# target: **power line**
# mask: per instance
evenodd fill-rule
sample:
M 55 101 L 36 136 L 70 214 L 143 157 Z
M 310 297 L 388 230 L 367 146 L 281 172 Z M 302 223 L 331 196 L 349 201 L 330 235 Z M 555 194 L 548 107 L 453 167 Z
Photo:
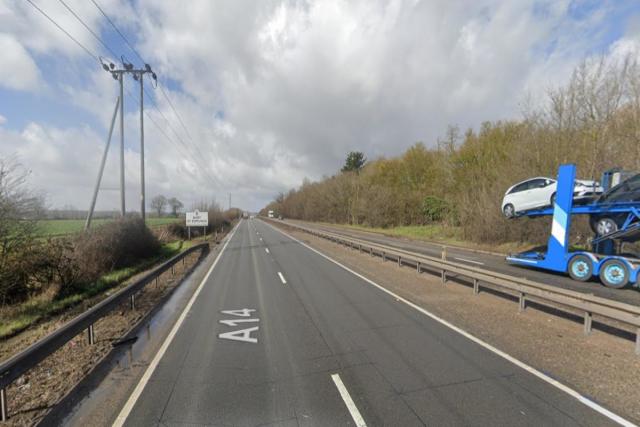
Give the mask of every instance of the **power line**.
M 209 180 L 220 183 L 218 179 L 211 175 L 207 167 L 198 160 L 202 158 L 192 152 L 187 144 L 183 141 L 167 119 L 151 98 L 145 93 L 148 100 L 152 103 L 159 114 L 164 120 L 168 128 L 171 129 L 177 138 L 180 144 L 177 144 L 164 130 L 147 110 L 144 111 L 146 115 L 170 144 L 171 147 L 176 147 L 182 146 L 183 151 L 182 154 L 186 157 L 190 157 L 196 165 L 202 169 Z M 138 103 L 140 101 L 138 97 L 127 88 L 126 87 L 127 94 L 131 97 Z
M 182 139 L 166 117 L 159 108 L 155 100 L 148 95 L 148 92 L 144 92 L 147 98 L 165 121 L 176 136 L 181 142 L 186 145 L 186 143 Z M 192 139 L 193 147 L 199 156 L 204 159 L 204 155 L 197 144 Z
M 125 42 L 129 48 L 133 51 L 143 64 L 145 64 L 145 62 L 135 48 L 130 44 L 128 40 L 115 24 L 104 11 L 97 2 L 96 0 L 91 0 L 95 6 L 101 13 L 106 19 L 113 28 L 120 36 Z
M 142 57 L 132 44 L 129 41 L 126 36 L 125 36 L 97 2 L 97 0 L 91 0 L 95 6 L 107 20 L 113 28 L 116 31 L 126 44 L 142 63 L 146 63 Z M 182 118 L 173 104 L 170 98 L 162 86 L 158 85 L 164 97 L 167 101 L 174 114 L 180 123 L 185 132 L 198 151 L 200 151 L 195 141 L 190 134 Z M 165 120 L 167 120 L 165 116 Z
M 99 56 L 94 53 L 74 37 L 37 5 L 31 0 L 26 0 L 29 4 L 44 16 L 62 32 L 82 49 L 85 53 L 98 62 L 101 62 Z M 117 58 L 117 54 L 76 14 L 63 0 L 59 0 L 90 33 L 113 55 Z M 153 117 L 145 110 L 146 115 L 172 146 L 177 146 L 175 143 L 166 133 Z M 189 151 L 185 143 L 180 139 L 181 143 L 184 147 L 188 156 L 192 158 L 198 165 L 197 156 L 194 157 Z M 142 59 L 135 49 L 129 43 L 116 27 L 117 32 L 125 39 L 127 44 L 142 61 Z M 205 166 L 203 169 L 208 178 L 213 181 L 218 182 L 218 180 L 210 175 L 208 170 Z M 115 24 L 109 19 L 96 2 L 92 0 L 96 6 L 115 28 Z M 160 111 L 154 101 L 153 103 L 155 107 L 169 125 L 169 122 Z M 139 102 L 139 98 L 134 95 L 127 89 L 127 93 Z M 173 132 L 177 134 L 172 127 Z
M 95 60 L 99 62 L 99 57 L 91 51 L 69 33 L 54 20 L 50 16 L 34 3 L 30 0 L 26 0 L 29 4 L 37 10 L 44 16 L 60 30 L 65 34 L 81 48 L 91 57 Z
M 97 35 L 78 15 L 71 7 L 67 5 L 64 0 L 59 0 L 60 3 L 80 22 L 92 35 L 96 40 L 104 46 L 106 50 L 110 52 L 114 57 L 114 58 L 118 58 L 118 56 L 102 39 L 102 38 Z
M 177 111 L 173 105 L 173 104 L 168 96 L 162 86 L 159 86 L 161 92 L 169 104 L 182 126 L 185 131 L 191 140 L 193 140 L 186 126 L 181 118 L 178 114 Z

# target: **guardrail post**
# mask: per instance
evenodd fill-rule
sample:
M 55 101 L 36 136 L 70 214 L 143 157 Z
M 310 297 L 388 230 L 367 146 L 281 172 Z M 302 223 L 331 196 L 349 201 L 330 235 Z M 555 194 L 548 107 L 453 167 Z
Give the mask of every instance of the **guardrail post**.
M 473 291 L 474 295 L 477 295 L 479 292 L 479 280 L 476 278 L 474 278 L 473 281 Z
M 520 293 L 519 296 L 519 307 L 518 311 L 521 312 L 523 312 L 526 308 L 526 297 L 524 293 Z
M 382 254 L 382 258 L 383 262 L 386 261 L 386 254 L 383 250 Z
M 401 256 L 398 256 L 398 266 L 401 267 L 402 265 L 402 263 Z
M 155 281 L 155 287 L 157 290 L 158 286 L 158 276 L 156 276 Z
M 359 246 L 359 253 L 362 253 L 362 245 L 361 244 L 357 245 Z
M 446 279 L 447 281 L 446 275 L 446 271 L 444 270 L 443 269 L 441 275 L 442 281 L 443 282 L 441 283 L 446 284 Z
M 442 249 L 442 260 L 446 260 L 447 255 L 446 246 L 443 246 Z
M 175 274 L 175 265 L 172 265 L 171 268 L 171 273 L 173 277 Z
M 585 312 L 584 317 L 584 334 L 588 336 L 591 332 L 592 326 L 592 313 L 588 312 Z
M 95 337 L 93 324 L 90 324 L 87 330 L 88 337 L 88 341 L 89 345 L 91 345 L 95 344 Z
M 135 304 L 135 294 L 132 294 L 130 297 L 130 301 L 131 309 L 134 310 L 136 309 Z
M 371 246 L 369 250 L 370 256 L 374 257 L 373 256 L 373 249 Z
M 417 261 L 416 264 L 416 269 L 418 274 L 422 273 L 421 272 L 421 266 L 419 261 Z
M 6 422 L 8 419 L 8 410 L 6 393 L 6 389 L 2 388 L 4 389 L 0 389 L 0 422 Z
M 638 328 L 636 332 L 636 342 L 635 351 L 636 355 L 640 355 L 640 328 Z

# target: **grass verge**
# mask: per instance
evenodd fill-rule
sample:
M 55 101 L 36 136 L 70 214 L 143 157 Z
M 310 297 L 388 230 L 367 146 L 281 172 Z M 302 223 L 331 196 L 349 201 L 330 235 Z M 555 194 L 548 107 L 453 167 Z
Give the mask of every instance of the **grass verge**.
M 22 304 L 0 311 L 0 341 L 11 337 L 44 319 L 59 314 L 84 301 L 121 284 L 135 275 L 147 269 L 160 262 L 168 259 L 190 246 L 190 242 L 175 241 L 162 245 L 160 252 L 157 256 L 142 260 L 135 265 L 110 272 L 104 275 L 97 281 L 86 287 L 80 292 L 58 299 L 52 299 L 45 296 L 33 299 Z
M 485 244 L 479 244 L 462 239 L 462 229 L 458 227 L 448 226 L 444 226 L 440 224 L 419 225 L 411 226 L 399 226 L 387 228 L 373 227 L 359 225 L 324 223 L 318 223 L 324 225 L 359 231 L 373 232 L 392 237 L 399 237 L 446 245 L 457 246 L 467 248 L 501 253 L 518 252 L 530 249 L 532 245 L 527 243 L 517 242 L 510 242 L 497 245 Z

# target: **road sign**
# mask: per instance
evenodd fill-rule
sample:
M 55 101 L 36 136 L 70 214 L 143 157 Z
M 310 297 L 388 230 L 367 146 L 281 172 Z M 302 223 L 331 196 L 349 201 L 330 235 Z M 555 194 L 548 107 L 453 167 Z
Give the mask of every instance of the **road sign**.
M 208 212 L 199 212 L 197 209 L 193 212 L 186 212 L 186 226 L 190 227 L 192 226 L 196 227 L 197 226 L 208 226 Z

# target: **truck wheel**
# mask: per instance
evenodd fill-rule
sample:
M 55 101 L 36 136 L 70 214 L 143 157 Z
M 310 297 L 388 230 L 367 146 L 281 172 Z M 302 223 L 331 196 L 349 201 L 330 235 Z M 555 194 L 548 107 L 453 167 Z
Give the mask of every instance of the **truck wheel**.
M 514 207 L 512 204 L 506 204 L 503 209 L 503 213 L 507 218 L 511 218 L 515 216 L 515 212 Z
M 579 281 L 585 282 L 591 279 L 593 272 L 593 265 L 592 261 L 589 257 L 585 255 L 580 254 L 573 257 L 570 261 L 568 265 L 568 273 L 572 279 Z
M 600 279 L 605 286 L 617 289 L 624 288 L 629 282 L 629 270 L 626 263 L 618 259 L 610 259 L 604 262 L 600 270 Z
M 616 222 L 611 218 L 604 217 L 606 218 L 601 218 L 597 221 L 596 226 L 596 233 L 599 237 L 607 234 L 612 233 L 618 230 L 618 226 Z

